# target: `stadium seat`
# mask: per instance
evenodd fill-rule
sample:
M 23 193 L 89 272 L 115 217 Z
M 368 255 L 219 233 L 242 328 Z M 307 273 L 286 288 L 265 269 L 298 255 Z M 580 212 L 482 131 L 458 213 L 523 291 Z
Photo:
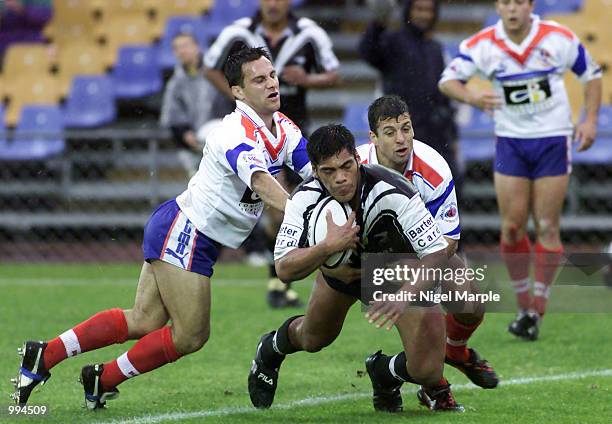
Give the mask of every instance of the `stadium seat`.
M 219 3 L 222 1 L 204 0 L 166 0 L 164 1 L 157 1 L 154 6 L 155 13 L 162 17 L 181 16 L 191 15 L 200 16 L 209 11 L 214 3 Z
M 16 126 L 23 106 L 28 104 L 49 105 L 56 105 L 60 98 L 59 85 L 58 79 L 48 74 L 43 74 L 34 78 L 28 75 L 23 75 L 19 76 L 4 87 L 5 95 L 9 100 L 8 107 L 6 113 L 6 126 Z
M 127 46 L 121 48 L 119 52 L 119 59 L 116 66 L 112 72 L 113 83 L 115 96 L 118 98 L 136 98 L 148 95 L 159 91 L 162 87 L 162 77 L 156 61 L 156 52 L 154 47 L 144 46 Z
M 252 16 L 258 9 L 258 0 L 227 0 L 225 1 L 216 1 L 209 14 L 205 18 L 206 21 L 213 23 L 217 23 L 228 24 L 239 18 L 248 17 Z
M 38 43 L 16 43 L 11 45 L 6 52 L 3 64 L 3 79 L 6 85 L 15 78 L 25 75 L 36 75 L 47 74 L 50 70 L 52 66 L 52 62 L 49 54 L 47 45 Z
M 460 125 L 460 138 L 461 152 L 466 162 L 475 161 L 481 161 L 488 160 L 494 157 L 495 151 L 494 125 L 493 118 L 488 114 L 475 108 L 470 108 L 471 114 L 466 123 Z
M 42 160 L 56 155 L 62 152 L 65 148 L 65 142 L 63 138 L 63 129 L 62 116 L 58 107 L 54 106 L 35 106 L 31 105 L 23 108 L 19 119 L 19 123 L 13 135 L 14 139 L 10 141 L 6 140 L 0 144 L 0 160 Z
M 583 0 L 538 0 L 535 2 L 534 13 L 539 15 L 558 14 L 564 13 L 569 14 L 578 12 L 582 6 Z
M 444 42 L 443 45 L 444 53 L 451 59 L 455 57 L 459 52 L 459 44 L 455 42 L 451 41 L 447 42 Z
M 105 124 L 113 121 L 116 117 L 116 109 L 115 105 L 112 80 L 106 76 L 78 76 L 74 78 L 70 92 L 63 110 L 64 124 L 66 127 L 89 128 Z
M 113 17 L 107 21 L 103 21 L 99 27 L 100 29 L 99 35 L 103 41 L 104 51 L 104 61 L 106 66 L 113 66 L 118 58 L 117 54 L 120 47 L 124 45 L 141 45 L 148 44 L 153 41 L 154 37 L 152 34 L 150 22 L 146 16 L 124 16 L 120 15 Z
M 60 39 L 65 40 L 77 36 L 82 36 L 88 33 L 95 23 L 90 0 L 53 0 L 53 16 L 51 20 L 44 28 L 43 33 L 46 37 L 56 42 Z
M 178 16 L 168 18 L 164 32 L 158 46 L 157 55 L 157 62 L 160 68 L 165 69 L 173 67 L 176 63 L 172 47 L 172 43 L 175 36 L 180 33 L 192 33 L 202 48 L 205 47 L 205 40 L 202 29 L 203 28 L 202 19 L 191 16 Z
M 59 48 L 58 59 L 58 75 L 60 82 L 60 89 L 62 96 L 66 96 L 69 92 L 72 80 L 77 75 L 96 75 L 104 73 L 106 70 L 103 60 L 101 47 L 96 43 L 91 42 L 86 40 L 76 40 L 69 44 L 64 45 Z
M 6 139 L 6 133 L 5 118 L 5 114 L 3 105 L 0 102 L 0 144 L 3 143 Z
M 499 19 L 499 15 L 497 13 L 493 12 L 488 14 L 487 15 L 483 23 L 483 27 L 486 27 L 491 26 L 496 24 Z
M 369 142 L 368 132 L 369 134 L 368 113 L 368 104 L 364 103 L 362 104 L 358 103 L 356 104 L 350 104 L 345 108 L 343 120 L 344 125 L 354 134 L 357 146 Z

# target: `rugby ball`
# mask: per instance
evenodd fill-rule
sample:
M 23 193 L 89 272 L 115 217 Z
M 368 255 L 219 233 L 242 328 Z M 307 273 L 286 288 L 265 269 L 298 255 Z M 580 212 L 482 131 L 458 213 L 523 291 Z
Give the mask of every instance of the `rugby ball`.
M 333 222 L 339 226 L 343 225 L 347 222 L 352 210 L 348 204 L 343 204 L 335 200 L 333 197 L 330 196 L 325 198 L 317 204 L 310 217 L 308 237 L 311 246 L 315 245 L 325 239 L 327 232 L 327 223 L 326 216 L 328 211 L 331 211 Z M 334 268 L 344 263 L 348 263 L 352 252 L 350 249 L 345 251 L 337 253 L 329 257 L 322 266 L 328 268 Z

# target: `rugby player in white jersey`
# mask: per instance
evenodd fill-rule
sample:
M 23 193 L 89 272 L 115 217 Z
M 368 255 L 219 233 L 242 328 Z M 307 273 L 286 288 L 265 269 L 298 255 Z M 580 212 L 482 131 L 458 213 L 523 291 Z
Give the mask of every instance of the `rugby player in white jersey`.
M 461 259 L 455 254 L 460 236 L 460 225 L 458 208 L 453 178 L 449 166 L 441 155 L 425 143 L 415 139 L 407 104 L 399 96 L 387 95 L 377 99 L 369 106 L 368 115 L 370 143 L 358 147 L 357 151 L 362 164 L 378 164 L 394 170 L 403 175 L 414 184 L 427 208 L 436 221 L 448 244 L 447 253 L 451 261 L 458 267 L 464 267 Z M 472 305 L 474 310 L 469 312 L 465 310 L 446 314 L 446 362 L 464 372 L 473 383 L 484 388 L 495 388 L 499 382 L 496 374 L 487 361 L 481 358 L 475 350 L 467 347 L 468 340 L 484 319 L 484 305 L 477 303 Z M 367 360 L 379 361 L 382 354 L 375 354 Z M 453 289 L 452 284 L 446 289 Z
M 285 282 L 301 280 L 320 268 L 329 257 L 336 253 L 351 249 L 356 252 L 355 260 L 359 261 L 362 253 L 389 253 L 416 254 L 424 267 L 443 268 L 447 266 L 447 244 L 438 227 L 413 185 L 400 174 L 379 165 L 359 165 L 353 134 L 342 125 L 327 125 L 316 130 L 310 138 L 307 148 L 315 177 L 304 181 L 293 193 L 287 205 L 275 248 L 275 262 L 279 278 Z M 379 411 L 398 412 L 402 410 L 400 387 L 406 381 L 423 385 L 418 394 L 420 402 L 433 410 L 464 410 L 454 400 L 448 382 L 443 378 L 444 354 L 444 318 L 438 305 L 429 303 L 406 314 L 407 302 L 380 301 L 372 304 L 367 315 L 369 321 L 379 327 L 397 328 L 404 350 L 400 354 L 367 363 L 368 371 L 374 383 L 374 408 Z M 359 279 L 345 283 L 324 270 L 325 275 L 318 273 L 305 314 L 289 318 L 278 329 L 262 336 L 248 377 L 248 389 L 253 406 L 266 409 L 272 405 L 278 381 L 279 368 L 286 356 L 299 351 L 316 352 L 331 344 L 339 335 L 348 311 L 356 301 L 369 302 L 367 291 Z M 315 207 L 328 196 L 350 205 L 353 211 L 345 225 L 338 226 L 327 216 L 327 235 L 320 243 L 308 245 L 309 217 Z M 424 287 L 429 289 L 434 282 L 423 280 Z M 417 227 L 422 230 L 418 233 L 409 230 Z
M 601 70 L 594 62 L 576 35 L 568 29 L 552 21 L 543 21 L 533 13 L 533 0 L 496 0 L 496 8 L 501 19 L 494 25 L 486 28 L 461 43 L 459 55 L 447 66 L 440 80 L 440 90 L 451 98 L 493 113 L 495 122 L 496 150 L 494 183 L 501 220 L 500 248 L 516 293 L 519 313 L 508 329 L 513 334 L 527 340 L 536 340 L 550 291 L 563 251 L 560 235 L 560 217 L 571 170 L 571 137 L 579 143 L 578 151 L 584 151 L 592 145 L 595 139 L 598 113 L 601 101 Z M 585 118 L 574 130 L 568 98 L 562 76 L 569 70 L 584 84 Z M 533 216 L 536 233 L 533 298 L 531 294 L 529 273 L 531 246 L 526 230 L 529 215 Z M 493 91 L 472 91 L 466 88 L 465 83 L 477 73 L 492 81 Z
M 224 69 L 225 76 L 236 99 L 237 106 L 209 136 L 199 169 L 181 195 L 162 204 L 154 211 L 145 227 L 143 245 L 144 259 L 133 308 L 124 310 L 118 308 L 103 311 L 47 342 L 28 341 L 24 345 L 14 398 L 21 405 L 26 403 L 33 388 L 50 377 L 49 369 L 68 357 L 128 340 L 138 340 L 132 348 L 115 360 L 102 364 L 86 365 L 80 373 L 88 409 L 104 408 L 106 401 L 118 396 L 117 386 L 127 379 L 152 370 L 199 350 L 208 340 L 210 329 L 210 281 L 221 244 L 235 249 L 246 239 L 261 215 L 265 205 L 280 211 L 284 210 L 288 195 L 273 177 L 285 163 L 305 178 L 310 176 L 311 168 L 305 148 L 306 142 L 297 126 L 279 112 L 280 102 L 278 77 L 266 52 L 260 48 L 249 48 L 238 52 L 230 57 Z

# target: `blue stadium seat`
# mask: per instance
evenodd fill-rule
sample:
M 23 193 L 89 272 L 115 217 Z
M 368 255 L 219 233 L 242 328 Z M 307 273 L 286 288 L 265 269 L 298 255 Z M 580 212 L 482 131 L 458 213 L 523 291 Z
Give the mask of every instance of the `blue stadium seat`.
M 451 59 L 455 57 L 459 52 L 459 46 L 460 45 L 455 42 L 444 42 L 443 45 L 443 52 L 448 55 Z
M 470 119 L 465 124 L 460 126 L 460 133 L 461 153 L 466 161 L 481 161 L 488 160 L 494 157 L 495 149 L 494 123 L 492 117 L 486 113 L 472 107 Z
M 357 145 L 366 144 L 369 140 L 368 131 L 369 133 L 368 114 L 368 104 L 364 103 L 363 104 L 358 103 L 354 104 L 351 104 L 347 106 L 344 112 L 343 123 L 352 132 L 355 137 Z
M 14 132 L 14 140 L 9 141 L 5 140 L 0 142 L 0 160 L 42 160 L 61 153 L 65 148 L 65 142 L 63 138 L 63 129 L 62 114 L 59 108 L 55 106 L 23 106 L 17 127 Z
M 598 131 L 595 143 L 591 148 L 583 152 L 576 152 L 578 145 L 574 143 L 572 157 L 574 163 L 593 164 L 612 164 L 612 106 L 607 105 L 601 107 L 598 118 Z
M 2 104 L 0 104 L 0 143 L 1 145 L 4 141 L 5 143 L 6 136 L 5 115 L 5 113 L 4 108 Z
M 207 18 L 217 22 L 230 23 L 234 20 L 245 17 L 250 17 L 255 14 L 259 7 L 259 0 L 228 0 L 224 1 L 216 1 Z
M 73 79 L 70 93 L 64 108 L 64 126 L 69 127 L 90 128 L 112 122 L 116 117 L 116 111 L 112 81 L 108 76 L 78 76 Z
M 484 22 L 483 23 L 483 27 L 486 27 L 491 26 L 496 24 L 499 19 L 499 15 L 496 13 L 494 12 L 487 15 Z
M 177 16 L 167 19 L 164 33 L 159 43 L 157 50 L 157 62 L 159 67 L 163 69 L 173 68 L 176 63 L 172 47 L 172 42 L 175 36 L 180 33 L 189 33 L 193 34 L 198 43 L 202 47 L 206 47 L 206 38 L 202 19 L 198 17 L 188 16 Z
M 583 0 L 538 0 L 535 2 L 534 13 L 540 15 L 555 14 L 574 13 L 578 11 L 582 8 Z
M 123 47 L 119 51 L 119 57 L 116 65 L 112 72 L 114 91 L 116 97 L 129 99 L 142 97 L 160 91 L 162 87 L 162 78 L 160 70 L 157 65 L 156 52 L 155 47 L 132 45 Z

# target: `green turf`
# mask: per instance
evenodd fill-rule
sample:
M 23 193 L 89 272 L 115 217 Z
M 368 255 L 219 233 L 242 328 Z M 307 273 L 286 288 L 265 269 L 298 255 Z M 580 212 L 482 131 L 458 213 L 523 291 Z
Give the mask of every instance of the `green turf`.
M 107 410 L 92 413 L 82 409 L 82 388 L 76 381 L 80 368 L 87 363 L 108 361 L 125 351 L 132 343 L 110 347 L 70 359 L 53 369 L 50 382 L 32 395 L 31 403 L 50 407 L 50 416 L 33 421 L 52 423 L 103 422 L 149 416 L 157 417 L 156 422 L 166 422 L 158 415 L 171 414 L 177 422 L 311 422 L 334 423 L 340 422 L 515 423 L 535 422 L 566 423 L 611 423 L 612 374 L 507 385 L 488 391 L 468 387 L 466 378 L 451 368 L 445 374 L 456 387 L 456 398 L 467 407 L 464 414 L 433 414 L 418 406 L 412 388 L 405 386 L 403 415 L 375 414 L 371 405 L 369 379 L 361 376 L 364 356 L 380 348 L 387 352 L 396 352 L 401 348 L 396 333 L 377 330 L 367 323 L 359 307 L 355 306 L 347 319 L 343 332 L 333 345 L 316 354 L 297 353 L 284 362 L 274 408 L 268 411 L 251 410 L 246 387 L 246 377 L 258 338 L 262 333 L 278 327 L 293 311 L 271 311 L 264 303 L 265 270 L 219 264 L 216 268 L 217 286 L 213 286 L 212 335 L 204 349 L 175 363 L 120 385 L 121 397 L 110 403 Z M 100 310 L 132 305 L 139 265 L 96 266 L 92 265 L 0 265 L 0 391 L 7 394 L 13 390 L 8 380 L 15 375 L 18 361 L 15 349 L 27 338 L 49 339 Z M 612 314 L 551 314 L 545 319 L 541 340 L 533 344 L 516 340 L 504 331 L 511 314 L 490 314 L 471 342 L 495 367 L 503 381 L 513 382 L 522 377 L 540 377 L 612 369 Z M 6 394 L 1 402 L 0 423 L 20 422 L 6 415 L 9 399 Z M 303 282 L 295 287 L 306 297 L 311 283 Z

